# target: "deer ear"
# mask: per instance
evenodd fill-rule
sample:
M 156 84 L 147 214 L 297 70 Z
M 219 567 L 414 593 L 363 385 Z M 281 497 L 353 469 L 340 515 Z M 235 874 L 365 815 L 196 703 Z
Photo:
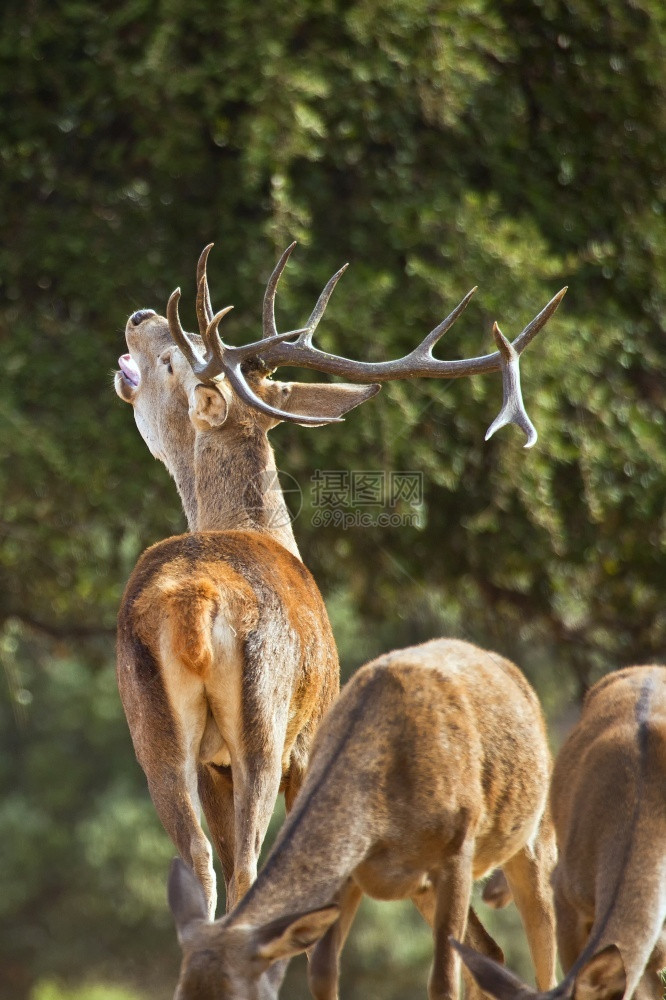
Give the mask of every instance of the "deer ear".
M 573 992 L 573 1000 L 621 1000 L 626 990 L 627 983 L 625 966 L 620 952 L 616 945 L 612 944 L 597 953 L 587 962 L 583 966 L 575 977 Z
M 190 419 L 196 430 L 209 430 L 217 428 L 225 423 L 228 413 L 228 403 L 221 390 L 215 387 L 198 384 L 191 391 L 189 397 L 189 413 Z
M 256 956 L 270 963 L 280 959 L 287 958 L 307 950 L 320 939 L 338 918 L 340 913 L 339 906 L 331 905 L 323 908 L 296 915 L 280 918 L 261 927 L 255 932 Z
M 168 903 L 175 920 L 179 940 L 181 944 L 188 931 L 197 923 L 208 919 L 208 909 L 202 887 L 192 871 L 180 857 L 172 860 L 168 882 Z
M 482 991 L 500 1000 L 528 1000 L 536 998 L 538 994 L 502 965 L 469 947 L 450 937 L 449 942 L 457 950 L 465 964 L 474 977 Z
M 361 385 L 338 383 L 293 383 L 266 381 L 266 399 L 272 405 L 286 412 L 309 416 L 340 417 L 352 409 L 378 393 L 382 386 L 378 384 Z

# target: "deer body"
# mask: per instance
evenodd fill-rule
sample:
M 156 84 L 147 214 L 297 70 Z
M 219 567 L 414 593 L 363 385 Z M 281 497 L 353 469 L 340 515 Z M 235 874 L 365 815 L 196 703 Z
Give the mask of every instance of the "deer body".
M 344 689 L 317 732 L 304 784 L 257 881 L 233 912 L 214 924 L 206 923 L 182 882 L 190 876 L 182 867 L 172 878 L 170 897 L 185 952 L 177 1000 L 207 1000 L 227 980 L 239 986 L 223 994 L 229 998 L 269 996 L 265 976 L 270 964 L 315 945 L 310 962 L 310 984 L 316 1000 L 331 1000 L 337 995 L 338 955 L 363 892 L 379 899 L 412 899 L 433 927 L 435 952 L 429 987 L 430 999 L 457 997 L 457 968 L 448 935 L 465 934 L 472 881 L 502 863 L 525 922 L 539 981 L 546 987 L 554 981 L 554 925 L 549 880 L 555 853 L 548 817 L 544 814 L 550 761 L 538 699 L 516 667 L 503 659 L 456 640 L 435 640 L 421 646 L 391 653 L 361 668 Z
M 132 360 L 122 359 L 132 381 L 119 372 L 115 383 L 120 396 L 133 404 L 137 425 L 154 455 L 165 463 L 175 478 L 192 533 L 159 542 L 142 555 L 127 585 L 119 610 L 117 669 L 119 689 L 135 749 L 160 818 L 182 857 L 191 865 L 204 890 L 210 916 L 216 911 L 216 888 L 210 845 L 199 823 L 202 808 L 224 873 L 229 908 L 240 898 L 255 878 L 258 854 L 281 786 L 289 809 L 301 781 L 315 727 L 339 689 L 338 657 L 325 606 L 312 576 L 301 562 L 266 433 L 275 422 L 253 412 L 223 384 L 219 389 L 201 385 L 172 341 L 166 320 L 150 312 L 131 317 L 125 332 Z M 375 387 L 269 385 L 257 389 L 279 396 L 282 404 L 312 405 L 309 394 L 316 391 L 318 405 L 342 412 L 375 393 Z
M 662 1000 L 664 988 L 657 972 L 666 966 L 666 734 L 666 666 L 631 667 L 607 675 L 588 692 L 580 720 L 566 740 L 555 762 L 551 792 L 551 807 L 559 851 L 553 882 L 560 959 L 567 974 L 562 984 L 545 996 L 612 1000 L 635 997 L 639 1000 Z M 482 987 L 503 1000 L 537 995 L 505 970 L 463 949 L 464 957 Z
M 664 988 L 656 972 L 666 966 L 666 782 L 666 667 L 632 667 L 605 676 L 588 693 L 580 722 L 570 734 L 558 756 L 552 783 L 552 809 L 560 852 L 554 880 L 559 949 L 564 970 L 570 970 L 589 943 L 596 950 L 616 944 L 623 958 L 627 978 L 626 995 L 661 1000 Z

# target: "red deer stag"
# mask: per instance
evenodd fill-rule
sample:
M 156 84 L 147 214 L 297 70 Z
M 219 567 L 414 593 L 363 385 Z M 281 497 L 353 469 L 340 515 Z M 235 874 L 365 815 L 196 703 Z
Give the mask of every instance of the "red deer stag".
M 170 297 L 166 319 L 147 309 L 132 314 L 125 329 L 129 353 L 121 357 L 115 384 L 119 397 L 133 405 L 137 425 L 153 455 L 163 461 L 176 481 L 192 534 L 161 541 L 142 556 L 128 583 L 118 616 L 118 685 L 137 756 L 147 776 L 150 792 L 165 828 L 203 885 L 211 916 L 215 907 L 215 881 L 209 844 L 198 820 L 202 806 L 224 873 L 229 908 L 243 895 L 255 876 L 258 854 L 280 784 L 289 808 L 300 783 L 314 729 L 338 689 L 337 657 L 325 609 L 314 581 L 301 562 L 282 494 L 276 487 L 275 462 L 266 434 L 281 419 L 316 425 L 338 421 L 343 413 L 374 395 L 380 386 L 284 383 L 266 377 L 279 365 L 290 364 L 344 375 L 357 382 L 426 376 L 455 377 L 502 368 L 505 400 L 495 426 L 514 420 L 533 437 L 521 400 L 517 357 L 552 315 L 565 292 L 561 291 L 510 345 L 496 329 L 501 352 L 463 361 L 444 362 L 432 358 L 432 346 L 464 309 L 471 294 L 410 355 L 398 361 L 373 364 L 351 361 L 318 351 L 310 341 L 342 270 L 327 283 L 306 326 L 281 335 L 275 331 L 274 294 L 291 249 L 285 251 L 268 283 L 263 310 L 263 340 L 237 349 L 222 344 L 216 329 L 226 310 L 213 314 L 206 276 L 207 247 L 199 262 L 197 299 L 198 337 L 184 333 L 178 315 L 179 290 Z
M 503 1000 L 574 997 L 578 1000 L 620 1000 L 624 996 L 641 1000 L 662 1000 L 665 985 L 658 974 L 666 965 L 666 666 L 631 667 L 607 675 L 588 692 L 581 717 L 557 756 L 552 779 L 551 808 L 560 853 L 553 879 L 560 959 L 566 974 L 562 983 L 547 994 L 535 993 L 507 970 L 463 946 L 457 946 L 483 990 Z
M 428 986 L 429 1000 L 452 1000 L 458 996 L 458 962 L 448 937 L 465 933 L 472 882 L 501 863 L 523 917 L 540 987 L 546 988 L 554 983 L 555 941 L 550 877 L 555 859 L 553 828 L 545 811 L 551 758 L 538 699 L 520 672 L 511 662 L 461 641 L 442 639 L 386 654 L 360 669 L 345 687 L 318 729 L 303 786 L 254 885 L 231 913 L 211 924 L 199 884 L 179 858 L 172 864 L 168 896 L 184 953 L 176 1000 L 252 1000 L 273 998 L 277 991 L 272 965 L 310 948 L 309 981 L 315 1000 L 334 1000 L 337 993 L 339 955 L 363 892 L 380 900 L 411 898 L 432 926 L 435 953 Z

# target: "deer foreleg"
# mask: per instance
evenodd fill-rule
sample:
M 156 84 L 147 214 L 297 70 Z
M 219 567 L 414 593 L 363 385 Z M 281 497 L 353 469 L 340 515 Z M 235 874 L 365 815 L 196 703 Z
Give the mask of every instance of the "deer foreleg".
M 341 892 L 338 902 L 340 909 L 340 916 L 315 946 L 309 956 L 308 979 L 311 994 L 314 1000 L 338 1000 L 339 958 L 363 894 L 357 883 L 349 879 Z
M 459 993 L 459 959 L 449 941 L 451 935 L 458 940 L 464 940 L 472 888 L 472 851 L 470 845 L 465 844 L 459 852 L 447 860 L 438 874 L 435 884 L 435 907 L 433 927 L 434 947 L 434 957 L 428 983 L 428 1000 L 457 1000 Z
M 556 985 L 555 972 L 556 955 L 555 936 L 555 918 L 550 879 L 554 864 L 555 850 L 549 822 L 543 823 L 534 846 L 526 845 L 511 859 L 502 866 L 524 926 L 534 967 L 537 986 L 542 991 L 548 990 Z
M 291 754 L 289 770 L 285 780 L 284 792 L 286 811 L 290 812 L 297 794 L 304 780 L 309 756 L 309 746 L 312 738 L 310 734 L 301 733 Z

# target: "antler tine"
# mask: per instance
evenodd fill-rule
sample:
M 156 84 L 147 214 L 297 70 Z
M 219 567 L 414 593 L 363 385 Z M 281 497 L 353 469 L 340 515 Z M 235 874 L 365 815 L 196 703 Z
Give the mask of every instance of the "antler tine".
M 277 334 L 274 309 L 276 288 L 290 256 L 296 245 L 295 240 L 282 254 L 271 275 L 267 284 L 263 302 L 262 321 L 263 338 L 266 339 L 273 337 Z
M 182 327 L 179 316 L 178 305 L 181 294 L 180 288 L 176 288 L 168 300 L 167 309 L 167 317 L 169 329 L 173 340 L 180 349 L 193 369 L 199 362 L 188 339 L 186 334 Z
M 434 346 L 451 327 L 463 312 L 474 294 L 478 290 L 478 286 L 474 286 L 465 296 L 450 314 L 427 335 L 421 343 L 411 352 L 410 357 L 427 359 L 432 357 L 432 351 Z
M 292 330 L 269 338 L 260 340 L 252 343 L 238 346 L 233 346 L 225 344 L 218 335 L 218 341 L 224 353 L 225 364 L 228 358 L 233 358 L 242 361 L 250 357 L 255 358 L 260 357 L 263 351 L 268 350 L 275 344 L 278 344 L 291 338 L 296 334 L 304 331 L 301 330 Z M 226 314 L 226 309 L 222 314 Z
M 217 328 L 221 320 L 234 306 L 229 306 L 217 313 L 202 333 L 202 338 L 206 354 L 204 362 L 198 358 L 180 322 L 178 307 L 181 292 L 178 287 L 169 298 L 167 306 L 167 318 L 170 332 L 175 344 L 179 347 L 193 371 L 203 382 L 214 382 L 219 375 L 224 373 L 225 369 Z
M 500 412 L 488 429 L 485 436 L 486 442 L 500 428 L 512 423 L 522 429 L 526 436 L 524 448 L 529 449 L 536 443 L 538 437 L 537 432 L 525 409 L 521 388 L 519 363 L 520 355 L 557 309 L 569 287 L 565 285 L 530 322 L 511 344 L 504 335 L 495 321 L 493 328 L 493 336 L 499 349 L 502 378 L 503 402 Z
M 516 338 L 512 343 L 515 350 L 520 355 L 543 327 L 558 308 L 568 289 L 568 286 L 564 286 L 530 322 Z
M 234 306 L 227 306 L 212 317 L 202 336 L 206 354 L 204 365 L 199 365 L 195 372 L 202 381 L 214 382 L 216 378 L 224 374 L 226 369 L 224 354 L 227 349 L 219 335 L 218 327 L 222 319 L 232 310 Z
M 307 322 L 304 330 L 297 339 L 296 344 L 307 347 L 311 346 L 313 335 L 324 313 L 334 289 L 341 276 L 349 266 L 347 262 L 331 277 L 321 293 L 313 310 Z
M 502 333 L 496 321 L 493 326 L 493 336 L 498 347 L 501 359 L 503 398 L 503 404 L 500 412 L 488 429 L 485 436 L 486 441 L 500 428 L 509 424 L 514 423 L 523 430 L 527 438 L 524 448 L 531 448 L 536 443 L 538 434 L 525 409 L 521 391 L 519 365 L 519 355 L 515 348 Z
M 200 256 L 197 266 L 197 286 L 196 309 L 200 334 L 203 336 L 206 329 L 213 317 L 213 311 L 210 296 L 207 278 L 207 260 L 210 252 L 214 244 L 210 243 L 203 250 Z

